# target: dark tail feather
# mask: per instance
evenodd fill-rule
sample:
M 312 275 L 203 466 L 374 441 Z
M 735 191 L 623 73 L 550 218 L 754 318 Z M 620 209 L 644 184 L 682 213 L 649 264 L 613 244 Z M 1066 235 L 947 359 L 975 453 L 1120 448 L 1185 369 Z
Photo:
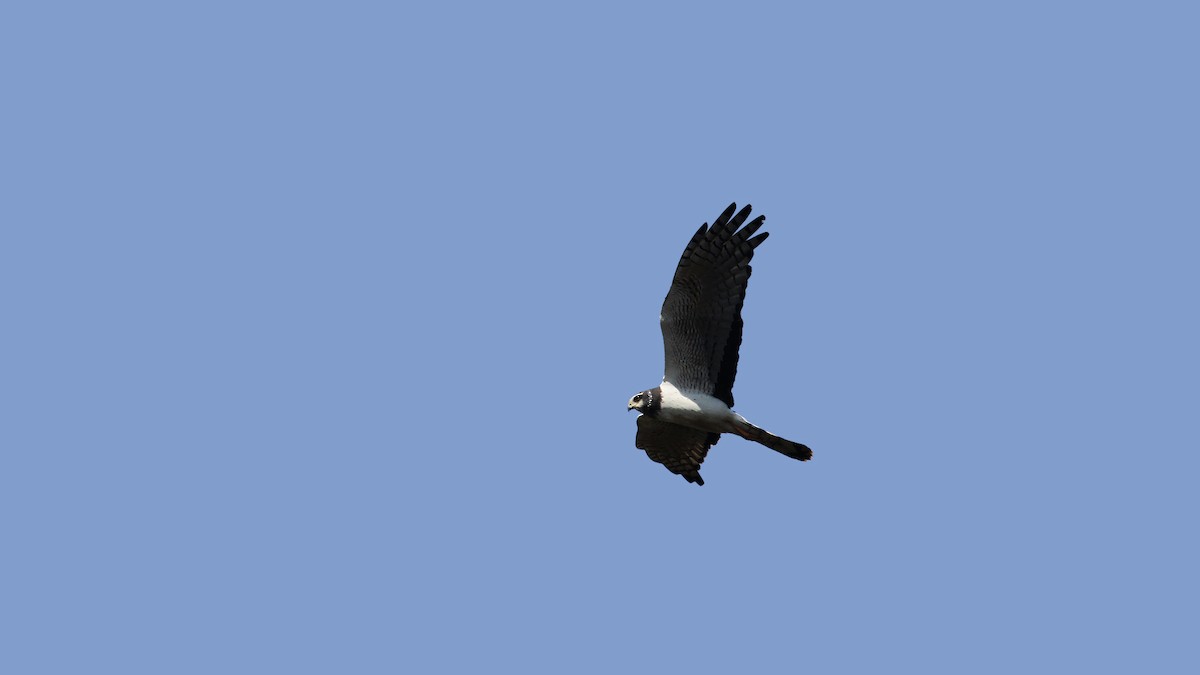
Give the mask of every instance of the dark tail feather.
M 802 461 L 807 461 L 811 459 L 813 454 L 809 447 L 774 435 L 745 421 L 743 426 L 740 430 L 742 436 L 747 439 L 761 444 L 791 458 Z

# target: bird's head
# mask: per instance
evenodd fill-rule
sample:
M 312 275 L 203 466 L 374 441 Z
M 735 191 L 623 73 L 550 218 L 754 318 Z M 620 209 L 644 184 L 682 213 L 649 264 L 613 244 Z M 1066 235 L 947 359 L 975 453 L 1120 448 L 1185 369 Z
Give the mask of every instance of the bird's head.
M 655 388 L 653 389 L 644 391 L 634 395 L 629 401 L 627 410 L 636 410 L 645 414 L 652 414 L 658 410 L 661 404 L 661 388 Z

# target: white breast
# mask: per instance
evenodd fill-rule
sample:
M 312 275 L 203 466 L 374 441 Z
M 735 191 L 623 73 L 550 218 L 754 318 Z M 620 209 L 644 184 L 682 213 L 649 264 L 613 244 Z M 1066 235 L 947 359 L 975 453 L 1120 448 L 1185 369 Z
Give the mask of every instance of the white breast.
M 664 421 L 712 432 L 723 433 L 733 431 L 733 424 L 737 416 L 720 400 L 708 394 L 693 391 L 681 390 L 665 380 L 660 386 L 662 394 L 661 406 L 657 416 Z

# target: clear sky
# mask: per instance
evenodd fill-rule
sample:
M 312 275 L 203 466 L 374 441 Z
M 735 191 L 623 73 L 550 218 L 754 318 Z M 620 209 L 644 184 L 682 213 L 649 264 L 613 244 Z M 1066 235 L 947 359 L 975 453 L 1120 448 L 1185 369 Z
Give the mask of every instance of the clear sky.
M 1188 3 L 589 3 L 64 3 L 13 3 L 1 10 L 0 289 L 4 319 L 0 399 L 0 671 L 7 673 L 1194 673 L 1200 671 L 1197 519 L 1200 243 L 1200 11 Z M 709 454 L 703 488 L 689 485 L 636 451 L 628 397 L 662 378 L 658 310 L 687 237 L 731 202 L 752 203 L 773 236 L 757 251 L 735 398 L 750 421 L 815 449 L 807 465 L 728 436 Z

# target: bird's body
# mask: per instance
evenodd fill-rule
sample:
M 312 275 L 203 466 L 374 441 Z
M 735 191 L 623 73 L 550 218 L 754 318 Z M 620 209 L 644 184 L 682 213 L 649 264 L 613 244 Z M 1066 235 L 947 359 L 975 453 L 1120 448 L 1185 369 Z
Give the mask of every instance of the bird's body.
M 658 388 L 662 397 L 662 403 L 655 417 L 661 421 L 711 432 L 722 433 L 732 432 L 738 416 L 724 402 L 704 392 L 680 390 L 665 380 Z
M 723 433 L 732 433 L 762 444 L 794 459 L 807 460 L 813 454 L 806 446 L 775 436 L 753 425 L 733 411 L 732 385 L 735 378 L 743 325 L 740 314 L 751 269 L 749 263 L 755 248 L 767 238 L 767 232 L 752 237 L 766 219 L 762 215 L 742 228 L 752 208 L 748 205 L 734 216 L 736 205 L 731 204 L 711 228 L 703 224 L 684 251 L 660 315 L 665 351 L 665 375 L 661 386 L 641 392 L 629 400 L 628 409 L 640 411 L 636 443 L 650 458 L 692 482 L 704 485 L 698 470 L 707 453 Z

